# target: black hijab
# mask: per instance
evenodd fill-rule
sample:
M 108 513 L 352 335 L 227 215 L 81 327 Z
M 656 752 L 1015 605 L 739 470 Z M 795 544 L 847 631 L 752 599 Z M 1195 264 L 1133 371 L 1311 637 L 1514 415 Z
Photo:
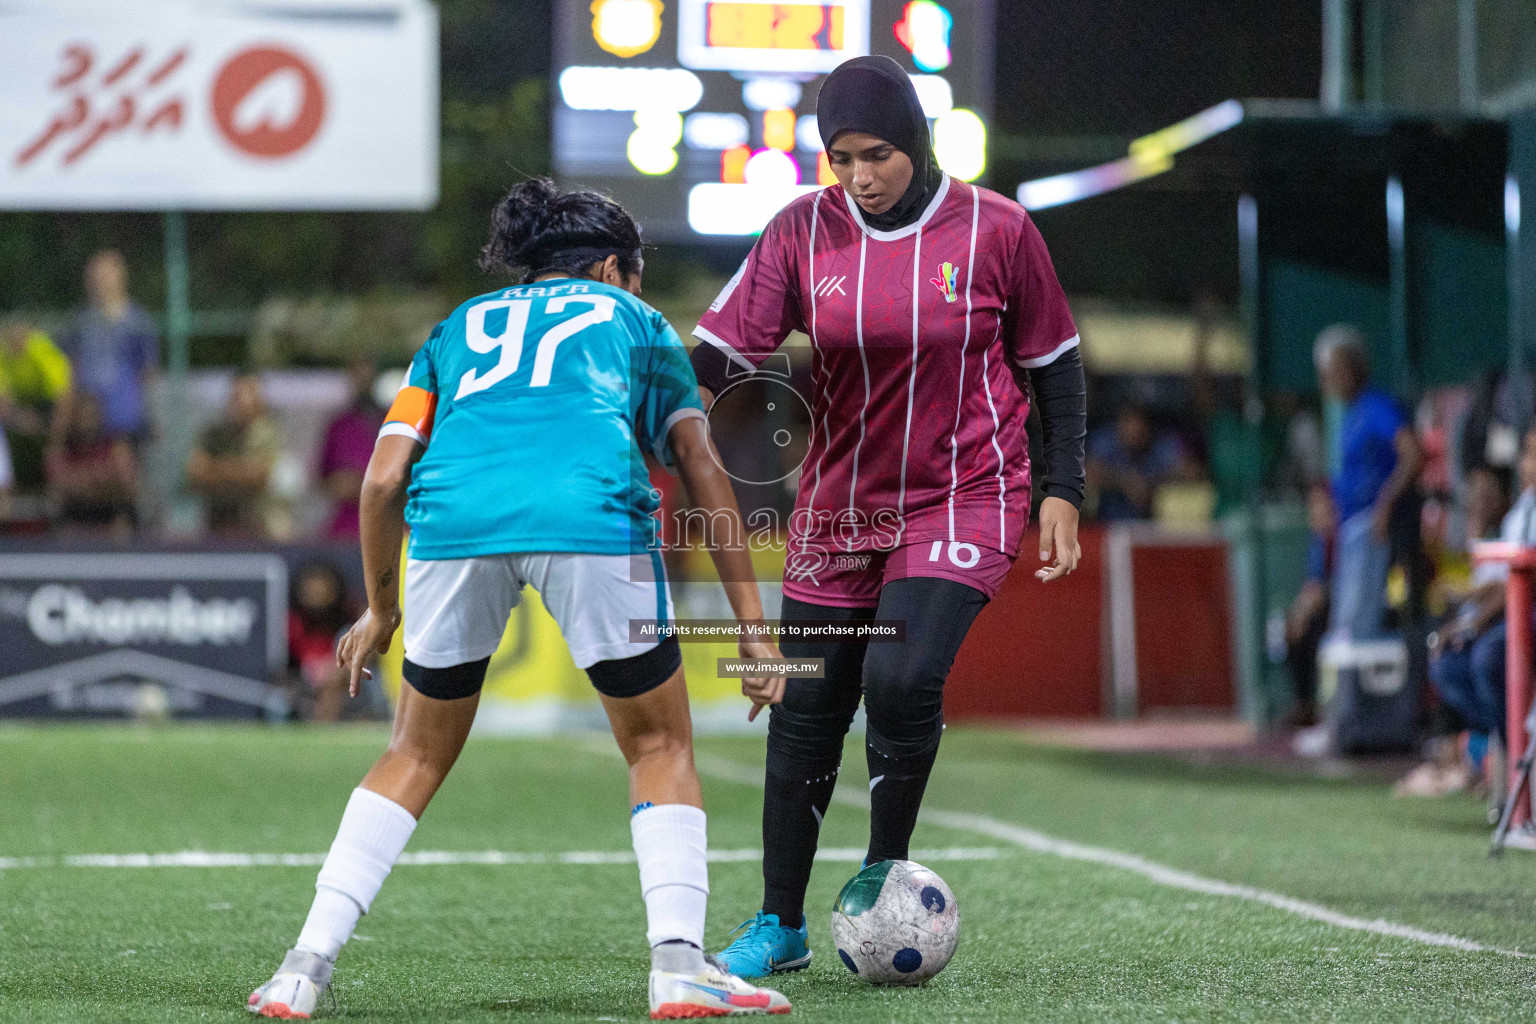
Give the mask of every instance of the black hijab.
M 852 58 L 835 69 L 823 82 L 817 101 L 818 128 L 824 144 L 829 149 L 838 135 L 849 131 L 869 133 L 891 144 L 911 158 L 913 177 L 906 191 L 890 209 L 878 215 L 859 210 L 865 223 L 873 229 L 887 231 L 904 227 L 918 220 L 942 183 L 943 175 L 933 155 L 927 121 L 910 78 L 896 61 L 888 57 L 875 55 Z

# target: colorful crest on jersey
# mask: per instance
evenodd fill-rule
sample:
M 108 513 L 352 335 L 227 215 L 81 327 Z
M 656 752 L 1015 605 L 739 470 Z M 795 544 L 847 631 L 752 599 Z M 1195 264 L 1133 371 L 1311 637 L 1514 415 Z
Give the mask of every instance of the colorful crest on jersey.
M 946 301 L 951 303 L 957 300 L 957 293 L 958 267 L 947 261 L 939 265 L 938 272 L 940 276 L 930 280 L 944 296 Z

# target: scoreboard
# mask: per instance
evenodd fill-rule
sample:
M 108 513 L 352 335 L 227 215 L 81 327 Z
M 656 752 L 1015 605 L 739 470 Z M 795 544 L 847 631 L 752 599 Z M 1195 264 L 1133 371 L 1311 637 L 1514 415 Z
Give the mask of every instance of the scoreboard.
M 770 67 L 781 73 L 827 73 L 845 59 L 868 52 L 868 6 L 861 3 L 770 3 L 733 0 L 679 0 L 678 59 L 690 69 L 756 73 Z
M 933 132 L 936 156 L 946 173 L 973 181 L 985 174 L 992 67 L 993 0 L 557 0 L 555 23 L 556 94 L 553 98 L 553 161 L 562 184 L 594 187 L 610 192 L 640 220 L 649 239 L 672 242 L 755 235 L 782 206 L 803 193 L 833 182 L 814 121 L 820 79 L 848 58 L 873 53 L 894 57 L 911 75 Z

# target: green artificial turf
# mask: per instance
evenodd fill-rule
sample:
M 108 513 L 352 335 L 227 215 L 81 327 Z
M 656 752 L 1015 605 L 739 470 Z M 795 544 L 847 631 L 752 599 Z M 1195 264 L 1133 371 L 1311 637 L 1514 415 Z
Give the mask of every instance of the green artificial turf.
M 101 728 L 0 728 L 0 858 L 36 858 L 39 866 L 0 870 L 0 1022 L 245 1021 L 244 1000 L 294 940 L 312 894 L 315 867 L 77 868 L 60 862 L 71 855 L 177 852 L 324 853 L 348 794 L 385 742 L 379 729 Z M 809 895 L 813 967 L 778 980 L 800 1019 L 837 1022 L 1034 1021 L 1506 1021 L 1528 1017 L 1536 1000 L 1536 960 L 1453 949 L 1335 926 L 1246 899 L 1162 885 L 1126 869 L 1034 852 L 992 836 L 922 821 L 915 848 L 996 847 L 995 859 L 934 861 L 956 894 L 963 918 L 961 946 L 950 968 L 922 990 L 871 990 L 845 971 L 828 944 L 827 918 L 834 896 L 856 865 L 820 862 Z M 930 808 L 967 813 L 1333 909 L 1512 950 L 1536 952 L 1536 858 L 1518 853 L 1488 861 L 1483 807 L 1474 801 L 1394 802 L 1377 782 L 1321 781 L 1261 768 L 1201 766 L 1162 757 L 1084 753 L 1036 746 L 1003 731 L 950 728 L 927 799 Z M 341 1015 L 349 1020 L 442 1022 L 635 1021 L 646 1019 L 644 920 L 633 863 L 399 866 L 342 956 L 335 978 Z M 627 851 L 629 841 L 624 771 L 600 736 L 539 740 L 473 739 L 407 850 L 524 852 Z M 759 790 L 724 776 L 752 775 L 762 756 L 761 737 L 701 740 L 712 848 L 758 847 Z M 709 942 L 717 948 L 758 903 L 760 868 L 747 861 L 713 864 Z M 860 847 L 865 837 L 865 811 L 839 803 L 827 814 L 823 846 Z M 848 747 L 843 793 L 858 797 L 867 781 L 857 740 Z

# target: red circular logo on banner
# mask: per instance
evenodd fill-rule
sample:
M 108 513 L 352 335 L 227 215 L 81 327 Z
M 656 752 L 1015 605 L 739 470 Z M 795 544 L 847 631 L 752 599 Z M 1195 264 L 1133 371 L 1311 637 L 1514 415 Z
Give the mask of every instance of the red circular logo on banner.
M 321 80 L 311 64 L 289 50 L 268 46 L 244 50 L 227 61 L 216 76 L 212 96 L 214 119 L 224 137 L 243 153 L 262 158 L 282 158 L 292 155 L 308 144 L 320 130 L 325 114 L 325 94 Z

